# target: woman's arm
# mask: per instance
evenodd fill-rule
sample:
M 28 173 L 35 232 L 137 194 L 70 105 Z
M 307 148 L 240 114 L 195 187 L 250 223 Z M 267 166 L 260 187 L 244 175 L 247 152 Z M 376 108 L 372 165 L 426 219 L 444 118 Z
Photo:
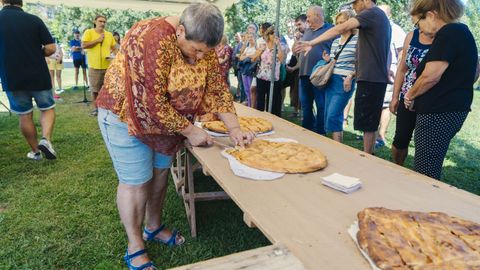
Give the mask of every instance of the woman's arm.
M 410 108 L 415 98 L 422 95 L 431 89 L 435 85 L 439 82 L 443 74 L 448 67 L 449 63 L 445 61 L 433 61 L 427 63 L 424 70 L 413 86 L 404 97 L 405 101 L 405 105 Z
M 404 48 L 405 48 L 402 52 L 399 63 L 398 64 L 396 73 L 394 81 L 394 86 L 392 100 L 390 104 L 390 110 L 393 114 L 397 114 L 396 113 L 398 106 L 399 97 L 402 85 L 403 85 L 406 72 L 408 71 L 408 68 L 406 64 L 406 56 L 410 42 L 411 42 L 413 36 L 413 32 L 409 32 L 411 33 L 408 33 L 404 41 L 403 49 Z
M 285 55 L 284 51 L 281 45 L 280 41 L 278 41 L 277 43 L 276 41 L 277 49 L 277 54 L 278 60 L 279 62 L 283 62 Z

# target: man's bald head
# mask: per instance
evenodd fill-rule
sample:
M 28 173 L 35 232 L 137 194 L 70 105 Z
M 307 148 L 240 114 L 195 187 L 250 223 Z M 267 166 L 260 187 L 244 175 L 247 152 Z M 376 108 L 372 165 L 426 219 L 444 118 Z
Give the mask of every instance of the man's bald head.
M 315 29 L 316 29 L 320 27 L 324 24 L 324 13 L 323 9 L 319 6 L 311 6 L 308 10 L 306 16 L 307 14 L 307 21 L 310 26 L 310 28 Z

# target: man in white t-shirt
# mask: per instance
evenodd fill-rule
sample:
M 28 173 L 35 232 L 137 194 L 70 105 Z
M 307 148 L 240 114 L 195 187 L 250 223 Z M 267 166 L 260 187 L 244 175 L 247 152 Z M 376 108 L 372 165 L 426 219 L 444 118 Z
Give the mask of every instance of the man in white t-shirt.
M 390 49 L 391 59 L 390 72 L 389 76 L 392 83 L 387 85 L 387 89 L 385 95 L 379 129 L 378 130 L 378 136 L 376 140 L 375 147 L 383 147 L 386 142 L 385 136 L 387 131 L 391 116 L 389 109 L 389 105 L 392 99 L 393 91 L 393 82 L 401 53 L 406 35 L 403 29 L 398 25 L 392 21 L 391 16 L 391 10 L 390 6 L 386 5 L 378 5 L 379 8 L 384 11 L 390 22 L 391 27 L 392 31 Z

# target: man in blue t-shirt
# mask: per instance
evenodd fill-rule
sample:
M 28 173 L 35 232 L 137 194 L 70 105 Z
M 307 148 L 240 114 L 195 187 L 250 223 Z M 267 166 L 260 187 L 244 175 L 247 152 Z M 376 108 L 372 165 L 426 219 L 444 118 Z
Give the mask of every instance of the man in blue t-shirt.
M 307 129 L 314 131 L 320 134 L 325 134 L 324 121 L 325 95 L 325 91 L 322 91 L 314 86 L 310 81 L 310 76 L 314 67 L 318 61 L 323 59 L 322 55 L 325 51 L 328 55 L 334 38 L 330 38 L 312 47 L 308 54 L 300 53 L 300 70 L 299 68 L 300 96 L 301 106 L 303 115 L 302 126 Z M 311 6 L 306 13 L 307 21 L 309 26 L 304 32 L 301 41 L 311 41 L 324 33 L 333 27 L 331 24 L 324 22 L 324 10 L 319 6 Z M 314 111 L 313 103 L 315 103 L 315 109 Z
M 83 74 L 84 86 L 88 86 L 87 76 L 86 69 L 87 71 L 86 59 L 84 51 L 81 46 L 80 32 L 77 29 L 74 33 L 74 39 L 70 41 L 71 53 L 75 70 L 75 87 L 72 89 L 77 90 L 78 88 L 78 84 L 79 68 L 82 67 Z

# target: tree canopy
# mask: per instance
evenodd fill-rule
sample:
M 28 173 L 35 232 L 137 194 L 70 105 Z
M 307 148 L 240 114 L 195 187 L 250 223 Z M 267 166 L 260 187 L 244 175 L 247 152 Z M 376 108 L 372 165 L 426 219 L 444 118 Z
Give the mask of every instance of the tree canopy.
M 225 15 L 228 23 L 228 27 L 227 31 L 230 36 L 237 32 L 245 31 L 247 25 L 251 22 L 259 23 L 268 22 L 274 22 L 276 10 L 277 0 L 242 0 L 226 10 Z M 326 21 L 332 23 L 334 17 L 346 0 L 297 0 L 293 1 L 287 0 L 281 0 L 280 32 L 286 34 L 288 23 L 301 14 L 305 14 L 309 6 L 318 5 L 324 9 Z M 383 0 L 378 4 L 388 4 L 392 10 L 392 20 L 406 30 L 414 28 L 409 15 L 410 0 Z M 465 16 L 462 19 L 470 28 L 475 37 L 478 45 L 480 41 L 480 1 L 469 0 L 467 4 Z
M 38 16 L 44 20 L 52 34 L 54 36 L 58 39 L 60 43 L 66 43 L 73 38 L 73 31 L 78 29 L 81 33 L 85 30 L 93 27 L 93 21 L 96 15 L 100 14 L 106 16 L 107 20 L 107 24 L 106 29 L 111 32 L 118 32 L 121 36 L 137 22 L 144 19 L 164 15 L 158 12 L 150 11 L 119 10 L 113 9 L 97 9 L 77 7 L 69 7 L 62 5 L 58 6 L 54 6 L 35 4 L 27 4 L 24 9 L 30 13 Z

